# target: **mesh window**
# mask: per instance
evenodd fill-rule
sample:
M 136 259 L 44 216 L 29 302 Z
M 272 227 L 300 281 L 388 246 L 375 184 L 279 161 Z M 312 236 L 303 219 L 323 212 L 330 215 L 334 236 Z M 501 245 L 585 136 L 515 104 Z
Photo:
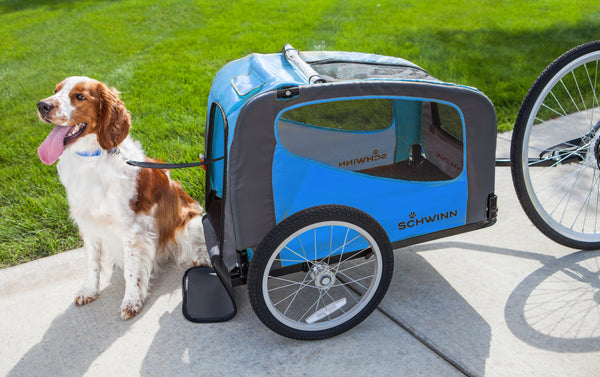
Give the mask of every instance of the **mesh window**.
M 335 101 L 306 105 L 286 111 L 282 118 L 286 120 L 305 125 L 309 125 L 340 130 L 356 130 L 369 131 L 382 130 L 391 126 L 393 121 L 393 113 L 392 100 L 384 99 L 357 99 L 355 100 Z
M 293 154 L 337 168 L 379 177 L 405 180 L 424 181 L 438 181 L 454 179 L 463 171 L 463 128 L 462 119 L 456 108 L 440 103 L 407 99 L 355 99 L 310 104 L 286 111 L 280 117 L 277 124 L 277 132 L 280 144 Z
M 424 80 L 439 81 L 431 76 L 425 71 L 418 68 L 406 66 L 373 64 L 366 63 L 346 62 L 325 61 L 310 64 L 316 71 L 327 81 L 356 80 L 373 79 L 401 79 Z

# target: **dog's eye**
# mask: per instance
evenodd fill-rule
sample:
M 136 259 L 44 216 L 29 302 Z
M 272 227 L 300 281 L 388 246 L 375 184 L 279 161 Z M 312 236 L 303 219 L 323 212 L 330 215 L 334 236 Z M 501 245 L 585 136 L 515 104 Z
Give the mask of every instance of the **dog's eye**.
M 76 94 L 76 98 L 81 101 L 84 101 L 86 99 L 84 95 L 80 94 Z

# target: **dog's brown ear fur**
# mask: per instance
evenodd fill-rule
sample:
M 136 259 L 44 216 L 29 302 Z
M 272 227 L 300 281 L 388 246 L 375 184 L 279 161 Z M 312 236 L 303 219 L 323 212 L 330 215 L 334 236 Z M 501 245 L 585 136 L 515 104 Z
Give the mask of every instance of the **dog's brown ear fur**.
M 106 150 L 111 150 L 118 146 L 127 136 L 131 125 L 130 120 L 130 116 L 125 107 L 124 103 L 120 100 L 118 91 L 114 88 L 108 88 L 102 83 L 98 83 L 98 91 L 100 98 L 100 105 L 97 136 L 98 141 L 101 147 Z

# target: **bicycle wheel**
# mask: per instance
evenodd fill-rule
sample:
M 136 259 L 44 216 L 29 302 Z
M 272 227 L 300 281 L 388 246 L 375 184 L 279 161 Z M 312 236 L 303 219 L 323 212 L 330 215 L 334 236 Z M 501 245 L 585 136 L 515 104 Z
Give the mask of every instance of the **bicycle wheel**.
M 393 251 L 385 231 L 372 217 L 354 208 L 336 205 L 328 205 L 310 208 L 294 214 L 277 225 L 265 238 L 258 247 L 250 264 L 248 276 L 248 288 L 251 304 L 259 319 L 268 327 L 281 335 L 295 339 L 312 340 L 327 338 L 351 329 L 367 317 L 378 305 L 388 288 L 393 272 Z
M 599 193 L 600 165 L 600 105 L 598 100 L 600 96 L 600 41 L 595 41 L 577 47 L 565 53 L 549 65 L 532 85 L 522 104 L 518 114 L 511 142 L 511 170 L 517 195 L 524 210 L 536 227 L 551 239 L 566 246 L 586 250 L 600 248 L 600 197 Z

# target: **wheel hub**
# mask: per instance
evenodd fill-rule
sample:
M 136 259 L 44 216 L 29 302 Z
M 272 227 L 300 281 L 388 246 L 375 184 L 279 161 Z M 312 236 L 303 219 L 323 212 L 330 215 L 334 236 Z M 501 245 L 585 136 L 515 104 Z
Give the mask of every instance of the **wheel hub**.
M 595 158 L 596 163 L 599 168 L 600 168 L 600 138 L 598 138 L 595 143 L 594 149 L 594 153 L 593 155 Z
M 327 290 L 333 286 L 335 282 L 335 274 L 327 263 L 317 263 L 312 266 L 311 271 L 311 276 L 315 282 L 315 286 L 321 289 Z

